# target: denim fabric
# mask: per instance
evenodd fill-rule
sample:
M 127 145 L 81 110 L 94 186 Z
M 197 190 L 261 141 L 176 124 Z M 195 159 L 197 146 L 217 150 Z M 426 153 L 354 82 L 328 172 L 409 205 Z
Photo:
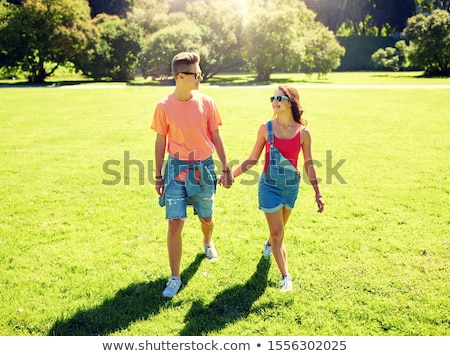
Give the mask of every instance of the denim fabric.
M 258 190 L 259 208 L 266 213 L 276 212 L 283 207 L 290 209 L 294 208 L 298 195 L 301 177 L 299 172 L 295 168 L 290 161 L 286 159 L 278 149 L 274 145 L 272 122 L 270 121 L 267 123 L 270 148 L 270 161 L 268 167 L 267 172 L 262 172 L 259 182 Z
M 211 157 L 201 162 L 193 162 L 181 161 L 171 156 L 170 155 L 164 171 L 164 193 L 159 199 L 159 204 L 166 207 L 166 219 L 186 218 L 186 211 L 187 205 L 193 205 L 195 214 L 202 218 L 207 218 L 213 216 L 213 206 L 217 180 L 214 168 L 214 163 Z M 175 178 L 187 168 L 188 172 L 185 182 L 176 181 Z M 195 171 L 198 169 L 200 173 L 200 181 L 196 180 Z

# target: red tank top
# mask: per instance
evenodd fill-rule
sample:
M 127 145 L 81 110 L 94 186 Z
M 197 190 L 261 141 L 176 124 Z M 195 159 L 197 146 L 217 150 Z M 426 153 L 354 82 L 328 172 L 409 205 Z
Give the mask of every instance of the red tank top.
M 277 149 L 282 153 L 284 157 L 290 161 L 298 171 L 298 157 L 301 150 L 300 137 L 300 130 L 292 139 L 279 139 L 274 134 L 274 144 Z M 269 142 L 266 142 L 265 164 L 264 168 L 264 172 L 267 173 L 268 166 L 270 158 L 269 154 L 270 150 L 270 146 Z

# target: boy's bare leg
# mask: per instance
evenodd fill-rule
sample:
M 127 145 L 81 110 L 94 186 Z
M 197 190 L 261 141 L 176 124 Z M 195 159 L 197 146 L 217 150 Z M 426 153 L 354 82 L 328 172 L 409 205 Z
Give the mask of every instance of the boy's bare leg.
M 167 245 L 169 257 L 169 262 L 172 276 L 180 277 L 180 267 L 182 251 L 182 239 L 181 235 L 184 224 L 184 219 L 170 219 L 169 224 L 167 238 Z

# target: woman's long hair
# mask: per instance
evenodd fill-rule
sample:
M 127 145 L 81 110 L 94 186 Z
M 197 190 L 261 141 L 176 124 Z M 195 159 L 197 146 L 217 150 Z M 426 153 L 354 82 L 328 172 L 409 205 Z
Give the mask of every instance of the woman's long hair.
M 301 105 L 300 102 L 298 91 L 294 87 L 286 85 L 279 85 L 278 88 L 280 90 L 287 96 L 289 97 L 291 104 L 291 108 L 293 116 L 294 121 L 301 124 L 305 126 L 307 125 L 307 121 L 306 120 L 302 118 L 303 110 Z

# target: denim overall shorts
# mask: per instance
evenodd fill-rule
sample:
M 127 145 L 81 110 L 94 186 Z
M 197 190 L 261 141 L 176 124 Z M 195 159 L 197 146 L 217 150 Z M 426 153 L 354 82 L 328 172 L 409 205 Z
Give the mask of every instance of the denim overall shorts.
M 275 146 L 272 125 L 272 121 L 267 121 L 268 131 L 268 141 L 270 149 L 269 155 L 270 159 L 268 166 L 267 172 L 262 172 L 259 182 L 258 189 L 258 193 L 259 209 L 266 213 L 273 213 L 284 207 L 288 209 L 293 209 L 298 196 L 301 177 L 299 173 L 289 160 L 285 158 L 279 150 Z

